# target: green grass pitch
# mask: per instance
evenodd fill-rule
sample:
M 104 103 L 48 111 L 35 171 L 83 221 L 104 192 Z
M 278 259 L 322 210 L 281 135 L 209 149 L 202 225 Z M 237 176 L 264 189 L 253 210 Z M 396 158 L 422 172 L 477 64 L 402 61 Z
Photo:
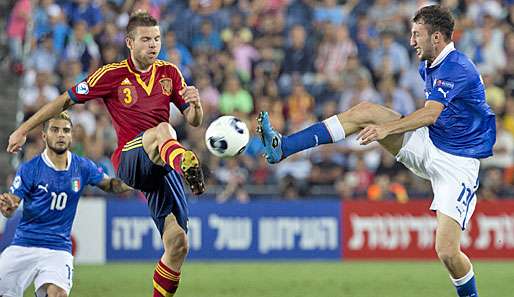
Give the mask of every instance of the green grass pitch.
M 413 262 L 233 262 L 187 262 L 183 268 L 181 284 L 175 296 L 180 297 L 304 297 L 308 296 L 325 297 L 402 297 L 427 296 L 434 297 L 456 297 L 455 293 L 441 264 L 434 262 L 413 261 Z M 154 263 L 120 263 L 103 265 L 79 265 L 75 266 L 74 285 L 70 297 L 152 297 L 152 279 Z M 508 297 L 514 295 L 514 262 L 487 262 L 475 261 L 475 268 L 480 296 Z M 32 287 L 24 296 L 33 297 Z

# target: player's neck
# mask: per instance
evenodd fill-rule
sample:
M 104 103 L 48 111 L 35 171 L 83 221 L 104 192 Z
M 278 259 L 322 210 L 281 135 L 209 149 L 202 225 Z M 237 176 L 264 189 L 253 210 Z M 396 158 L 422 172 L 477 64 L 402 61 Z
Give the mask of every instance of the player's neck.
M 447 43 L 441 43 L 435 46 L 434 49 L 434 55 L 430 60 L 429 58 L 427 62 L 428 66 L 431 66 L 435 61 L 437 65 L 440 62 L 439 60 L 442 58 L 438 57 L 444 52 L 446 47 L 451 43 L 451 41 Z M 436 62 L 437 59 L 439 62 Z M 445 54 L 444 56 L 446 56 Z
M 67 168 L 68 164 L 68 151 L 65 152 L 61 154 L 58 154 L 52 150 L 47 148 L 44 153 L 45 153 L 48 158 L 52 163 L 55 167 L 56 169 L 60 170 L 64 170 Z
M 135 69 L 140 72 L 142 73 L 146 72 L 150 70 L 152 66 L 152 64 L 147 65 L 139 62 L 131 55 L 131 59 Z

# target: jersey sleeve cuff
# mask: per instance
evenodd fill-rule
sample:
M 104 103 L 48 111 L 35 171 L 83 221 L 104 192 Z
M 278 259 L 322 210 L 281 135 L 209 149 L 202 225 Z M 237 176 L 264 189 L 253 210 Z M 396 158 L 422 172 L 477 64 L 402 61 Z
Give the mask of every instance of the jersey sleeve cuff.
M 189 103 L 186 103 L 182 104 L 179 108 L 180 111 L 182 112 L 190 106 L 190 105 Z
M 73 92 L 72 89 L 70 89 L 67 91 L 69 96 L 71 99 L 75 104 L 80 103 L 81 103 Z
M 91 183 L 93 186 L 97 186 L 104 178 L 108 178 L 108 177 L 104 172 L 103 174 L 96 177 L 91 181 Z
M 425 100 L 429 101 L 429 100 L 438 102 L 442 104 L 446 107 L 448 105 L 448 101 L 444 98 L 434 97 L 430 96 Z
M 25 200 L 25 196 L 23 192 L 18 190 L 13 190 L 15 191 L 11 191 L 11 195 L 12 194 L 18 197 L 20 200 L 21 201 Z

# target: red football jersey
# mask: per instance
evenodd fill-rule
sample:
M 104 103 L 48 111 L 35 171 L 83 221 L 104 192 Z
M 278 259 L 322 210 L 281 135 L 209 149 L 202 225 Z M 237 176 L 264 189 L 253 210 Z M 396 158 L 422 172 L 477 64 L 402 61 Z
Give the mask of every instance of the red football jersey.
M 68 93 L 74 102 L 83 103 L 89 100 L 101 98 L 107 108 L 112 120 L 118 139 L 118 146 L 112 157 L 113 164 L 117 171 L 121 150 L 124 145 L 139 134 L 163 122 L 169 122 L 171 101 L 182 111 L 189 106 L 178 92 L 187 85 L 186 84 L 180 71 L 176 66 L 168 62 L 157 60 L 148 72 L 142 73 L 136 70 L 132 61 L 129 58 L 118 63 L 107 64 L 88 76 L 86 80 L 69 89 Z

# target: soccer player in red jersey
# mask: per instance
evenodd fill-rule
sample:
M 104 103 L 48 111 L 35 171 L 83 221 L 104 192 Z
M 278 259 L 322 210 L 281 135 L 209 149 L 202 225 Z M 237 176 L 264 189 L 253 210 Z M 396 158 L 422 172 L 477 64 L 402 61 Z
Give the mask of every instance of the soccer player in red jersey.
M 187 230 L 188 210 L 184 191 L 180 176 L 182 176 L 194 194 L 198 195 L 204 192 L 205 186 L 199 161 L 195 153 L 185 148 L 178 142 L 175 130 L 168 122 L 170 114 L 170 102 L 174 103 L 181 111 L 190 125 L 199 126 L 204 118 L 198 91 L 195 87 L 187 86 L 179 70 L 175 65 L 157 59 L 161 46 L 161 38 L 158 22 L 146 12 L 137 12 L 131 16 L 127 25 L 126 44 L 130 53 L 128 58 L 120 62 L 106 65 L 90 75 L 86 79 L 44 106 L 10 135 L 7 151 L 13 153 L 19 151 L 26 140 L 27 132 L 73 105 L 100 98 L 104 103 L 108 110 L 118 137 L 118 147 L 111 158 L 119 177 L 128 185 L 143 192 L 147 198 L 151 214 L 162 238 L 165 252 L 156 266 L 153 279 L 154 289 L 153 297 L 173 296 L 178 287 L 181 267 L 188 251 Z

